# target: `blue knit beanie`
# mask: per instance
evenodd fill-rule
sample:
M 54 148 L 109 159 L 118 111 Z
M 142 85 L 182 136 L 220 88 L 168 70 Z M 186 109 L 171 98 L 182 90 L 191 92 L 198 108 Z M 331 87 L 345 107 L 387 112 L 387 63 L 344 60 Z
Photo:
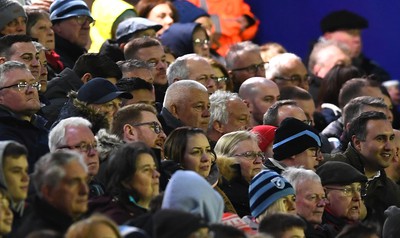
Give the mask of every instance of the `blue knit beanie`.
M 277 173 L 271 170 L 263 170 L 254 177 L 251 182 L 249 188 L 249 195 L 251 215 L 255 218 L 259 216 L 270 206 L 279 199 L 288 195 L 295 195 L 295 192 L 292 186 L 287 180 Z
M 90 11 L 86 4 L 83 0 L 56 0 L 51 4 L 50 9 L 50 19 L 53 23 L 60 20 L 64 20 L 71 17 L 80 16 L 87 16 L 93 19 L 91 15 Z

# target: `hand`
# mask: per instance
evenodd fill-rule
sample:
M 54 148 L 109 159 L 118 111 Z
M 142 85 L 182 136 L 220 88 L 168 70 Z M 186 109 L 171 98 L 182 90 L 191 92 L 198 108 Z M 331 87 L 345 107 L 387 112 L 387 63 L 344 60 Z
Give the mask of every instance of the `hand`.
M 49 12 L 50 5 L 52 4 L 54 0 L 31 0 L 32 4 L 29 7 L 37 9 L 38 7 L 38 9 L 42 9 L 48 12 Z

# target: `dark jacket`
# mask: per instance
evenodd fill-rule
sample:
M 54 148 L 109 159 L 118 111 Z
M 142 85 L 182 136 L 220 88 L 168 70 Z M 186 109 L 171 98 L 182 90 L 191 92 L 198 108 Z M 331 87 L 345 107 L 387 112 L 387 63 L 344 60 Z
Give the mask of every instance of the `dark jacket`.
M 159 113 L 158 118 L 163 128 L 164 133 L 168 136 L 174 129 L 184 126 L 184 125 L 181 121 L 176 118 L 164 107 L 163 107 L 160 114 Z
M 340 139 L 341 136 L 343 132 L 343 117 L 340 117 L 340 118 L 332 122 L 323 130 L 321 134 L 327 137 L 327 138 L 334 137 L 338 139 Z
M 110 218 L 114 221 L 119 225 L 123 224 L 127 221 L 143 214 L 147 213 L 147 209 L 143 208 L 139 206 L 133 201 L 129 200 L 128 196 L 118 195 L 112 196 L 108 195 L 99 196 L 94 198 L 89 201 L 89 213 L 100 213 L 105 215 Z
M 322 219 L 322 227 L 328 236 L 333 238 L 337 236 L 342 230 L 346 225 L 357 224 L 354 222 L 350 221 L 340 218 L 336 217 L 332 214 L 330 212 L 327 208 L 325 208 Z
M 58 210 L 45 201 L 37 197 L 36 196 L 32 205 L 32 210 L 23 217 L 22 224 L 19 228 L 15 237 L 20 238 L 24 238 L 33 231 L 47 229 L 53 230 L 60 233 L 60 234 L 64 234 L 72 223 L 74 222 L 72 218 Z
M 108 56 L 109 58 L 115 62 L 122 61 L 126 60 L 125 59 L 123 51 L 120 49 L 118 44 L 116 41 L 109 39 L 102 44 L 102 45 L 99 51 L 100 54 Z
M 386 81 L 391 80 L 391 78 L 387 71 L 385 70 L 375 62 L 368 58 L 363 54 L 360 54 L 357 58 L 353 58 L 352 60 L 352 64 L 356 67 L 362 72 L 366 75 L 376 75 L 380 83 Z
M 384 215 L 384 211 L 391 205 L 400 206 L 400 191 L 398 186 L 391 180 L 386 176 L 384 169 L 380 169 L 380 176 L 372 179 L 367 182 L 367 194 L 365 197 L 365 206 L 366 204 L 368 215 L 367 213 L 366 221 L 371 222 L 378 222 L 382 227 L 385 219 Z M 326 156 L 325 159 L 328 160 L 340 161 L 345 162 L 351 165 L 363 174 L 364 174 L 364 164 L 365 158 L 355 150 L 353 146 L 349 145 L 345 152 Z
M 70 42 L 63 38 L 55 34 L 55 52 L 60 55 L 60 59 L 64 65 L 65 68 L 70 67 L 68 68 L 73 68 L 74 65 L 78 58 L 83 54 L 87 53 L 86 49 L 79 46 Z
M 43 155 L 49 152 L 48 143 L 48 131 L 45 126 L 47 122 L 44 118 L 37 115 L 33 116 L 31 122 L 22 120 L 15 114 L 11 111 L 5 107 L 0 105 L 0 141 L 7 140 L 13 140 L 18 142 L 26 146 L 28 151 L 29 172 L 32 172 L 34 167 L 35 162 Z
M 55 78 L 48 82 L 47 90 L 44 95 L 50 102 L 50 104 L 42 108 L 42 111 L 51 124 L 55 122 L 59 114 L 62 107 L 68 100 L 68 96 L 67 96 L 70 91 L 78 91 L 83 84 L 82 80 L 76 74 L 72 69 L 66 68 Z

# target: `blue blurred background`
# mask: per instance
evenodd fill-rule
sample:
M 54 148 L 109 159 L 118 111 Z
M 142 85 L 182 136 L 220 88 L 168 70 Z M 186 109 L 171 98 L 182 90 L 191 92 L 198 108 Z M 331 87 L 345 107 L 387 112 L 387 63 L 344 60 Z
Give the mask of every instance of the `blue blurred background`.
M 260 19 L 261 23 L 258 33 L 254 41 L 259 44 L 265 43 L 271 41 L 281 43 L 288 51 L 299 55 L 302 59 L 306 59 L 310 51 L 311 43 L 319 37 L 321 33 L 319 23 L 322 18 L 331 11 L 344 9 L 352 11 L 366 18 L 369 22 L 369 28 L 364 30 L 362 34 L 364 46 L 363 51 L 368 58 L 372 59 L 388 71 L 393 79 L 400 79 L 400 66 L 399 62 L 400 52 L 400 1 L 396 0 L 245 0 L 251 7 L 255 15 Z

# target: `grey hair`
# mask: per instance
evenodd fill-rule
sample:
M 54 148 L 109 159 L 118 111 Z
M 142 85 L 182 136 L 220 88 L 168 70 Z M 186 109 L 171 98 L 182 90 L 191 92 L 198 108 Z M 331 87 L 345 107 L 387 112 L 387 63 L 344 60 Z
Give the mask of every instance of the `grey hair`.
M 82 155 L 74 151 L 68 150 L 62 150 L 52 153 L 48 153 L 40 158 L 35 164 L 35 168 L 32 176 L 32 180 L 35 188 L 39 196 L 42 196 L 41 191 L 42 186 L 48 186 L 52 188 L 56 187 L 62 179 L 66 174 L 64 166 L 72 161 L 77 161 L 87 173 L 88 170 Z
M 13 70 L 17 69 L 26 70 L 30 72 L 26 65 L 20 62 L 16 61 L 6 61 L 5 63 L 1 64 L 0 65 L 0 85 L 3 86 L 5 79 L 5 74 Z
M 365 106 L 368 106 L 378 108 L 387 109 L 387 106 L 382 98 L 377 98 L 369 96 L 362 96 L 353 99 L 348 103 L 346 105 L 343 110 L 343 121 L 344 125 L 348 125 L 346 124 L 349 123 L 354 119 L 359 116 L 360 116 L 363 111 Z
M 219 90 L 215 92 L 209 97 L 210 101 L 210 116 L 209 129 L 211 129 L 214 121 L 218 121 L 225 125 L 228 124 L 228 120 L 229 114 L 228 115 L 227 105 L 228 101 L 233 100 L 242 100 L 237 93 L 233 93 L 228 91 L 223 91 Z
M 246 131 L 242 130 L 243 131 L 236 131 L 225 134 L 218 140 L 214 149 L 214 150 L 217 155 L 217 157 L 221 156 L 225 156 L 232 157 L 234 154 L 237 148 L 237 144 L 243 141 L 250 140 L 251 140 L 257 144 L 258 144 L 258 135 L 250 131 Z
M 308 68 L 310 72 L 314 72 L 313 71 L 314 66 L 321 63 L 320 60 L 320 52 L 321 52 L 327 48 L 332 47 L 330 46 L 335 46 L 341 50 L 342 52 L 350 57 L 350 52 L 348 48 L 345 44 L 333 41 L 321 41 L 317 43 L 316 43 L 313 48 L 310 55 L 309 59 Z
M 283 107 L 281 106 L 289 105 L 298 106 L 296 101 L 294 100 L 288 99 L 286 100 L 281 100 L 277 101 L 267 110 L 263 116 L 263 125 L 270 125 L 274 126 L 279 127 L 278 120 L 279 108 Z
M 279 54 L 271 58 L 268 65 L 266 72 L 266 78 L 272 80 L 276 77 L 279 76 L 285 76 L 281 73 L 288 68 L 288 62 L 291 61 L 297 61 L 302 63 L 302 61 L 300 57 L 292 53 L 282 53 L 284 54 Z
M 260 53 L 260 47 L 256 44 L 255 44 L 250 41 L 245 41 L 243 42 L 237 43 L 231 46 L 225 58 L 226 64 L 226 66 L 228 70 L 232 70 L 235 62 L 237 60 L 237 56 L 243 53 L 244 52 L 250 52 L 254 51 L 255 52 Z
M 194 53 L 190 54 L 187 54 L 177 58 L 167 69 L 166 73 L 167 75 L 168 84 L 170 85 L 175 82 L 173 81 L 176 79 L 182 80 L 183 79 L 188 79 L 189 77 L 189 70 L 187 66 L 188 59 L 189 60 L 206 60 L 205 58 L 201 56 Z
M 47 49 L 45 46 L 38 42 L 34 41 L 32 41 L 33 45 L 34 45 L 37 52 L 46 51 Z
M 144 61 L 136 59 L 128 59 L 128 60 L 116 62 L 119 67 L 122 73 L 133 71 L 136 69 L 145 69 L 150 70 L 152 69 L 148 63 Z
M 198 82 L 193 80 L 182 80 L 172 84 L 167 88 L 163 104 L 163 107 L 170 109 L 170 106 L 174 104 L 183 102 L 187 100 L 187 97 L 191 97 L 193 95 L 187 95 L 191 92 L 189 90 L 195 89 L 203 91 L 207 93 L 208 95 L 207 89 L 205 86 Z
M 296 191 L 297 186 L 302 183 L 307 183 L 307 181 L 313 181 L 321 183 L 321 179 L 320 178 L 314 171 L 302 168 L 292 167 L 288 167 L 287 169 L 282 172 L 282 176 L 288 180 L 288 181 L 294 188 Z
M 55 126 L 52 128 L 50 132 L 48 137 L 49 139 L 48 145 L 49 145 L 50 152 L 55 152 L 58 148 L 60 146 L 64 146 L 66 143 L 65 135 L 66 131 L 66 127 L 71 126 L 85 126 L 91 129 L 92 125 L 88 120 L 81 117 L 71 117 L 62 120 Z

